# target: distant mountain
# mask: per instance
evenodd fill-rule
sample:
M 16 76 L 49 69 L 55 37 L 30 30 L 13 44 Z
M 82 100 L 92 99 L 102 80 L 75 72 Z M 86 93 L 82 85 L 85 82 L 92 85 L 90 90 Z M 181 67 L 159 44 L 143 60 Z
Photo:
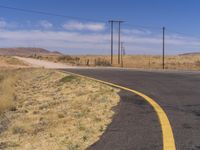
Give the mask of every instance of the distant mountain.
M 0 55 L 9 56 L 26 56 L 41 55 L 39 56 L 43 55 L 41 56 L 48 55 L 63 55 L 62 53 L 55 51 L 51 52 L 51 51 L 41 48 L 31 48 L 19 47 L 17 48 L 0 48 Z
M 200 52 L 192 52 L 190 53 L 186 53 L 180 54 L 180 56 L 193 55 L 200 55 Z

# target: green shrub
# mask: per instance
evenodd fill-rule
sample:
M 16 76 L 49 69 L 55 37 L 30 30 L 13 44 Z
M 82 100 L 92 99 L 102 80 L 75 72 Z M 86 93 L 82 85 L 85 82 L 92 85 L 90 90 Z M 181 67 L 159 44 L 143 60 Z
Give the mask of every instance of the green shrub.
M 73 75 L 68 75 L 70 76 L 66 76 L 61 79 L 60 78 L 60 82 L 64 83 L 68 82 L 72 82 L 70 81 L 77 79 L 77 77 Z

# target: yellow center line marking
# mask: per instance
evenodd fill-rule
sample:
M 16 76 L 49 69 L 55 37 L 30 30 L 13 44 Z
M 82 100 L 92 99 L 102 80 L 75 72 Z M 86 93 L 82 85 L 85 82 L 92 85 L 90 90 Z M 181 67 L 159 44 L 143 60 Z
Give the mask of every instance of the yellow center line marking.
M 66 71 L 63 72 L 69 72 L 67 73 L 73 74 L 77 76 L 86 78 L 102 83 L 115 87 L 128 91 L 132 92 L 133 93 L 138 95 L 146 100 L 154 109 L 158 116 L 162 131 L 163 143 L 163 150 L 176 150 L 175 142 L 172 129 L 168 118 L 165 112 L 158 103 L 156 103 L 153 99 L 142 93 L 135 90 L 130 89 L 126 87 L 125 87 L 112 83 L 97 79 L 82 75 Z

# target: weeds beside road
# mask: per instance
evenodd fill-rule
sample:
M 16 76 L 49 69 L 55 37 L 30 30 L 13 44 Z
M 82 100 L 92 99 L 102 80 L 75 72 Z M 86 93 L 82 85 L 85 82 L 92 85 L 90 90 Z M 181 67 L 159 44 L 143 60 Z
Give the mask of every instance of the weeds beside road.
M 0 84 L 1 85 L 5 84 L 10 86 L 4 89 L 3 93 L 7 92 L 10 96 L 5 95 L 1 100 L 4 104 L 9 100 L 8 105 L 2 109 L 4 115 L 9 121 L 0 136 L 0 149 L 16 150 L 20 149 L 44 149 L 48 150 L 52 149 L 57 150 L 67 149 L 71 150 L 78 149 L 85 149 L 92 144 L 97 141 L 111 121 L 114 114 L 113 107 L 117 105 L 119 101 L 118 90 L 102 84 L 71 75 L 62 73 L 57 71 L 42 69 L 19 69 L 8 73 L 4 75 L 13 81 L 8 84 L 4 77 L 0 80 L 6 83 Z M 13 73 L 19 75 L 13 78 Z M 11 109 L 4 110 L 6 107 Z
M 68 56 L 32 56 L 33 58 L 51 61 L 56 62 L 60 62 L 77 66 L 108 66 L 121 67 L 121 63 L 119 66 L 118 61 L 118 56 L 115 55 L 113 59 L 113 63 L 111 66 L 110 60 L 110 56 L 108 55 L 96 55 L 92 56 L 88 55 L 78 56 L 70 56 L 66 55 Z M 162 69 L 162 58 L 161 56 L 151 55 L 127 55 L 123 57 L 123 67 L 131 68 L 146 69 Z M 166 56 L 165 61 L 165 69 L 187 70 L 200 70 L 200 55 L 178 55 L 176 56 Z

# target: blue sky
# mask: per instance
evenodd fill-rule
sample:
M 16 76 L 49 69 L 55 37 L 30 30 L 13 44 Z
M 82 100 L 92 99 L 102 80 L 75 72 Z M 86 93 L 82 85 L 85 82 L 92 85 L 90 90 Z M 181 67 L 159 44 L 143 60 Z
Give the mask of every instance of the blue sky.
M 51 50 L 58 50 L 67 54 L 109 54 L 109 25 L 106 20 L 113 19 L 120 19 L 126 21 L 122 27 L 122 41 L 125 42 L 126 52 L 132 54 L 160 54 L 162 48 L 161 31 L 162 26 L 166 26 L 166 49 L 168 54 L 177 54 L 185 52 L 200 51 L 200 8 L 199 10 L 200 0 L 126 0 L 55 0 L 0 0 L 0 5 L 41 11 L 77 17 L 81 19 L 50 16 L 23 12 L 1 8 L 0 9 L 0 36 L 1 42 L 0 47 L 40 47 L 47 48 Z M 80 18 L 88 18 L 88 20 Z

